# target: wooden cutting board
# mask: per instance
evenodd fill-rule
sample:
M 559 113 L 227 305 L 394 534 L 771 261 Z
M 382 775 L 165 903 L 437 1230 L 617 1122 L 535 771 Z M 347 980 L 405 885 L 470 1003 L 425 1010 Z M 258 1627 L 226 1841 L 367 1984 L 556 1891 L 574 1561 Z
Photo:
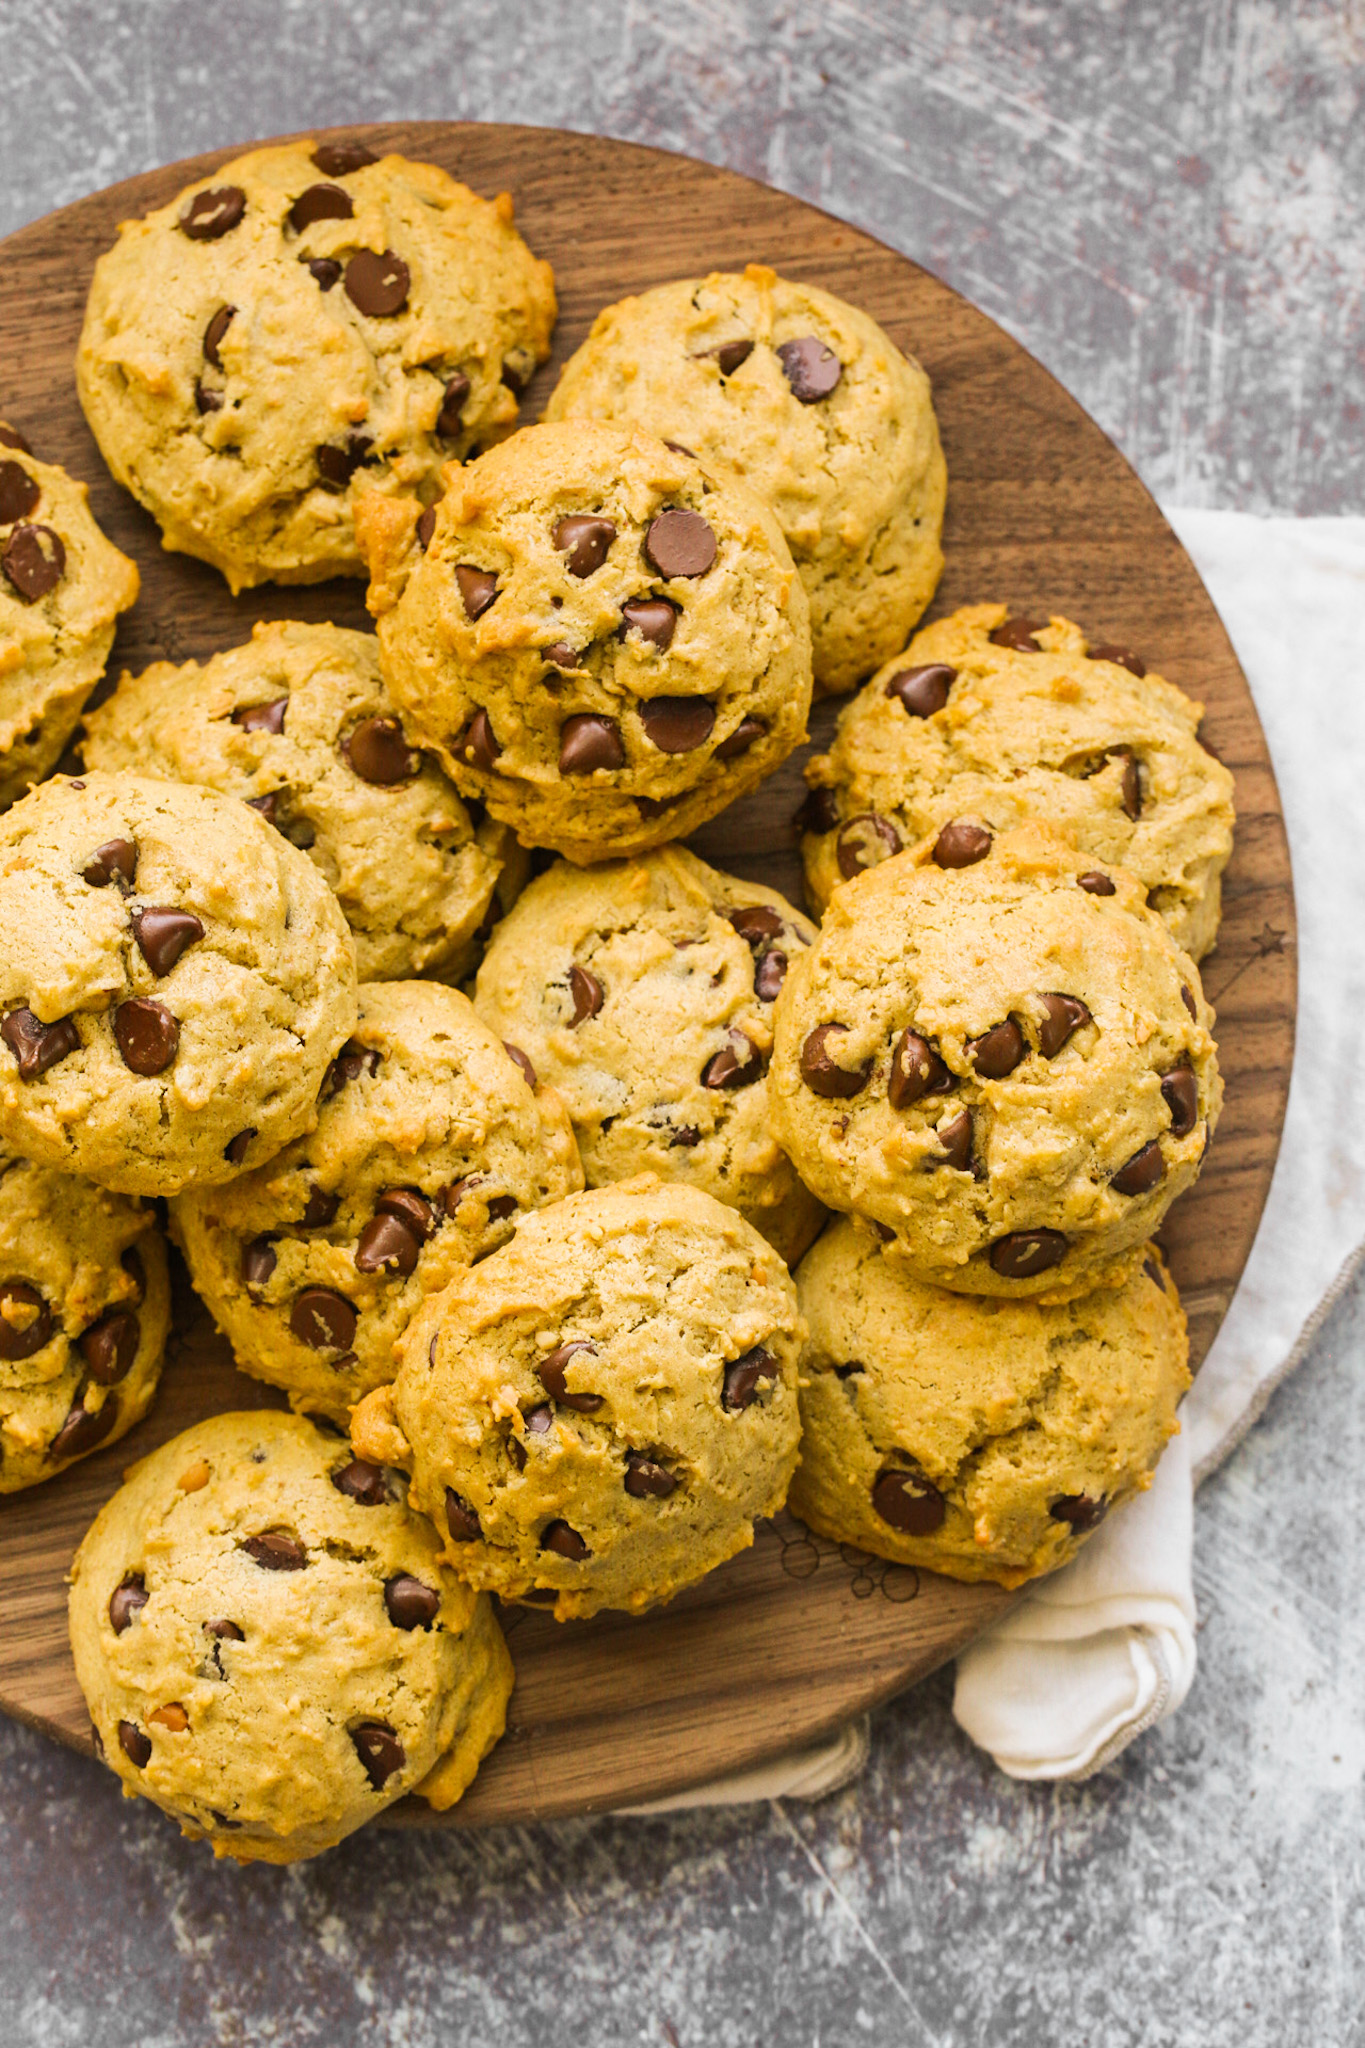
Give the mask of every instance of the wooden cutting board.
M 862 305 L 930 374 L 950 475 L 944 574 L 932 614 L 997 598 L 1026 613 L 1064 612 L 1097 639 L 1124 642 L 1207 707 L 1203 738 L 1236 775 L 1238 826 L 1219 945 L 1204 967 L 1228 1090 L 1223 1119 L 1199 1183 L 1173 1210 L 1163 1235 L 1190 1317 L 1194 1363 L 1206 1353 L 1252 1246 L 1276 1155 L 1289 1082 L 1295 1007 L 1294 912 L 1286 837 L 1263 733 L 1214 605 L 1148 493 L 1108 439 L 1037 362 L 980 312 L 908 260 L 822 212 L 724 170 L 609 140 L 527 128 L 419 123 L 362 128 L 368 146 L 435 161 L 485 195 L 509 189 L 530 247 L 553 262 L 562 303 L 554 355 L 525 398 L 523 419 L 536 418 L 562 364 L 604 303 L 666 279 L 759 260 Z M 927 1674 L 1002 1612 L 1009 1597 L 839 1550 L 785 1516 L 761 1528 L 753 1548 L 656 1615 L 560 1626 L 524 1609 L 506 1615 L 518 1676 L 507 1735 L 448 1824 L 526 1821 L 664 1796 L 811 1741 Z M 111 669 L 204 656 L 245 638 L 257 616 L 366 623 L 359 583 L 230 595 L 211 569 L 161 550 L 155 524 L 109 480 L 77 405 L 71 367 L 92 266 L 120 220 L 158 206 L 238 150 L 232 148 L 143 175 L 52 215 L 0 243 L 0 413 L 24 431 L 38 453 L 88 481 L 96 518 L 142 568 L 143 596 L 122 623 Z M 239 1374 L 186 1289 L 160 1400 L 136 1433 L 42 1487 L 0 1503 L 0 1708 L 88 1751 L 88 1724 L 67 1649 L 64 1575 L 79 1539 L 126 1465 L 206 1412 L 275 1398 Z M 763 787 L 699 833 L 692 844 L 714 862 L 801 896 L 791 815 L 801 795 L 801 752 Z M 822 706 L 810 721 L 814 742 L 826 743 L 837 707 Z M 390 1820 L 432 1823 L 426 1808 L 410 1800 Z

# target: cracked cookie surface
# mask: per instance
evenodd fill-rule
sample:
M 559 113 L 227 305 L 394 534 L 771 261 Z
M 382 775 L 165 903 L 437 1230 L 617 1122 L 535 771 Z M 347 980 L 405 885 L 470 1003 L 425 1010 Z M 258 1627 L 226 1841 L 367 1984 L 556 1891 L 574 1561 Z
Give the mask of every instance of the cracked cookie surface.
M 558 1619 L 590 1615 L 602 1606 L 640 1611 L 671 1596 L 753 1541 L 753 1521 L 780 1507 L 793 1469 L 798 1431 L 796 1363 L 802 1331 L 793 1284 L 782 1261 L 748 1223 L 701 1190 L 645 1178 L 580 1194 L 524 1220 L 513 1241 L 428 1302 L 407 1333 L 396 1383 L 371 1395 L 356 1409 L 351 1437 L 359 1455 L 411 1468 L 411 1499 L 436 1523 L 448 1562 L 471 1584 L 553 1608 Z
M 396 1372 L 396 1346 L 425 1298 L 511 1237 L 517 1217 L 580 1189 L 584 1180 L 567 1114 L 554 1089 L 532 1085 L 509 1052 L 457 991 L 421 981 L 361 985 L 358 1021 L 324 1083 L 315 1128 L 265 1164 L 222 1187 L 191 1191 L 173 1202 L 172 1225 L 196 1288 L 231 1342 L 241 1369 L 285 1389 L 295 1407 L 346 1423 L 351 1405 Z
M 821 690 L 844 692 L 901 646 L 931 598 L 942 569 L 941 534 L 947 480 L 927 376 L 868 315 L 816 286 L 783 279 L 761 264 L 662 285 L 602 310 L 589 336 L 566 366 L 545 410 L 547 420 L 598 419 L 637 426 L 729 467 L 770 505 L 791 549 L 809 599 L 815 681 Z
M 798 1294 L 810 1331 L 801 1362 L 802 1459 L 789 1496 L 790 1509 L 819 1534 L 906 1564 L 1011 1587 L 1066 1563 L 1110 1510 L 1146 1487 L 1166 1440 L 1177 1431 L 1176 1406 L 1189 1382 L 1185 1318 L 1173 1283 L 1153 1245 L 1125 1281 L 1062 1304 L 986 1301 L 924 1285 L 900 1269 L 872 1236 L 845 1217 L 829 1227 L 797 1272 Z
M 69 1626 L 76 1669 L 103 1756 L 129 1795 L 149 1798 L 220 1856 L 288 1864 L 330 1847 L 409 1791 L 444 1807 L 455 1802 L 503 1731 L 513 1669 L 491 1606 L 448 1572 L 429 1524 L 405 1505 L 402 1475 L 356 1464 L 344 1440 L 299 1417 L 264 1410 L 210 1417 L 141 1460 L 94 1522 L 73 1563 Z
M 433 496 L 440 465 L 510 431 L 518 415 L 515 394 L 547 353 L 556 307 L 550 266 L 533 257 L 515 228 L 509 195 L 487 202 L 434 166 L 391 155 L 378 161 L 360 145 L 300 142 L 258 150 L 225 164 L 146 217 L 121 224 L 118 242 L 97 262 L 76 362 L 80 401 L 110 470 L 159 521 L 165 546 L 213 563 L 236 591 L 264 581 L 307 582 L 362 572 L 353 523 L 354 485 Z

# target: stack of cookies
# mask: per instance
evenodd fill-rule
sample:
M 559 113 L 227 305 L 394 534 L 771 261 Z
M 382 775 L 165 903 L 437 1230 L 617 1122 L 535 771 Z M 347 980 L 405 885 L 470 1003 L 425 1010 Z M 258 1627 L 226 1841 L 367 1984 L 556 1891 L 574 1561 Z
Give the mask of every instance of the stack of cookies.
M 0 1106 L 0 1491 L 33 1485 L 133 1427 L 152 1402 L 170 1320 L 164 1223 L 242 1369 L 284 1393 L 291 1409 L 214 1416 L 142 1459 L 97 1518 L 72 1569 L 71 1641 L 101 1752 L 123 1781 L 224 1855 L 286 1862 L 328 1847 L 408 1791 L 451 1805 L 502 1731 L 514 1676 L 491 1597 L 575 1618 L 664 1602 L 743 1547 L 785 1500 L 819 1533 L 898 1561 L 1011 1585 L 1065 1562 L 1105 1513 L 1148 1482 L 1187 1380 L 1184 1317 L 1153 1232 L 1197 1171 L 1221 1104 L 1212 1022 L 1195 961 L 1214 941 L 1232 826 L 1231 778 L 1197 743 L 1198 708 L 1126 651 L 986 603 L 914 632 L 937 587 L 946 477 L 927 379 L 865 313 L 762 267 L 663 286 L 603 311 L 534 425 L 517 428 L 518 396 L 549 351 L 555 288 L 512 218 L 433 168 L 337 140 L 254 151 L 122 231 L 95 269 L 76 375 L 102 456 L 176 548 L 217 566 L 233 590 L 367 573 L 376 633 L 276 622 L 207 660 L 128 674 L 85 716 L 79 758 L 57 775 L 138 578 L 93 525 L 80 487 L 0 426 Z M 800 814 L 810 912 L 675 843 L 760 783 L 804 741 L 812 696 L 856 688 Z

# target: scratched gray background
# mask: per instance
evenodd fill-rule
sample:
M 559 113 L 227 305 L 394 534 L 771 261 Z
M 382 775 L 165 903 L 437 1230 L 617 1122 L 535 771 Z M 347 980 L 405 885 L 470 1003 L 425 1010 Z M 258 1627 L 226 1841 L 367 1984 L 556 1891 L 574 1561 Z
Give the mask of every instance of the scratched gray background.
M 1338 1310 L 1309 1361 L 1198 1506 L 1199 1679 L 1185 1712 L 1083 1788 L 1021 1788 L 995 1773 L 955 1731 L 942 1678 L 879 1716 L 869 1776 L 823 1806 L 424 1838 L 369 1835 L 296 1872 L 216 1870 L 153 1812 L 120 1805 L 105 1775 L 23 1730 L 0 1724 L 0 2038 L 7 2048 L 201 2048 L 201 2044 L 357 2043 L 362 2048 L 604 2048 L 637 2043 L 710 2048 L 919 2048 L 1335 2048 L 1365 2040 L 1361 1556 L 1365 1501 L 1365 1291 Z M 836 0 L 783 7 L 740 0 L 423 0 L 95 0 L 95 5 L 0 0 L 0 233 L 110 180 L 208 146 L 306 125 L 403 116 L 505 119 L 589 129 L 691 152 L 767 179 L 857 221 L 938 271 L 1022 339 L 1079 395 L 1158 492 L 1175 501 L 1309 514 L 1365 510 L 1361 306 L 1365 264 L 1365 0 Z

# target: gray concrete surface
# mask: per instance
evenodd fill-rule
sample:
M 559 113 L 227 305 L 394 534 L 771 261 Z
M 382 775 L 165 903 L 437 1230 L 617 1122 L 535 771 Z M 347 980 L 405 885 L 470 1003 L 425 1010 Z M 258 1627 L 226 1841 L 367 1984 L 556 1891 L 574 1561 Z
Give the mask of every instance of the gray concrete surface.
M 1365 2040 L 1361 1850 L 1365 1637 L 1360 1588 L 1365 1290 L 1356 1289 L 1198 1510 L 1201 1671 L 1187 1709 L 1086 1786 L 1053 1790 L 1010 1784 L 953 1728 L 942 1678 L 879 1716 L 868 1777 L 825 1805 L 440 1837 L 364 1836 L 297 1872 L 216 1870 L 153 1812 L 118 1803 L 105 1775 L 21 1729 L 0 1724 L 0 2039 L 5 2048 L 189 2048 L 324 2041 L 373 2048 L 612 2048 L 617 2045 L 919 2048 L 1332 2048 Z M 750 0 L 477 0 L 458 6 L 390 0 L 186 0 L 0 1 L 0 232 L 113 179 L 206 146 L 307 124 L 404 115 L 542 121 L 686 150 L 762 176 L 858 221 L 942 273 L 1019 336 L 1088 404 L 1157 491 L 1180 501 L 1308 513 L 1365 510 L 1360 406 L 1365 225 L 1365 8 L 1351 0 L 1007 0 L 759 5 Z

